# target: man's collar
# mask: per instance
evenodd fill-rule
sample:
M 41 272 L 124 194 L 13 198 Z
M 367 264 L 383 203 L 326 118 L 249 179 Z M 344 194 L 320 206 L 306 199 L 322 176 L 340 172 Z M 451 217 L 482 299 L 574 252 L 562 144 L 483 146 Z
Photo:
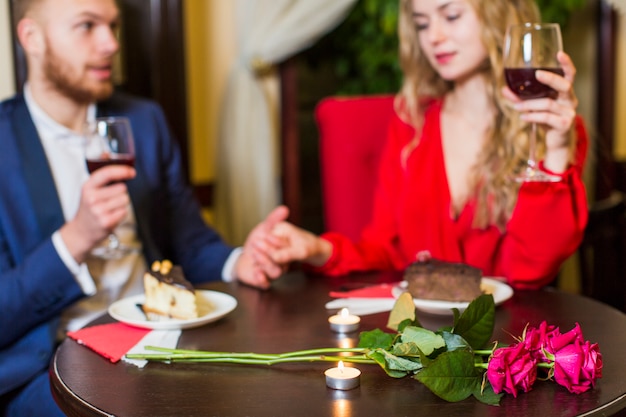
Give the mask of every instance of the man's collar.
M 47 114 L 36 102 L 33 97 L 28 83 L 25 83 L 24 88 L 24 97 L 27 107 L 36 126 L 43 129 L 53 137 L 59 138 L 74 137 L 77 133 L 59 123 Z M 88 105 L 87 114 L 87 121 L 94 120 L 96 115 L 96 106 L 94 102 Z

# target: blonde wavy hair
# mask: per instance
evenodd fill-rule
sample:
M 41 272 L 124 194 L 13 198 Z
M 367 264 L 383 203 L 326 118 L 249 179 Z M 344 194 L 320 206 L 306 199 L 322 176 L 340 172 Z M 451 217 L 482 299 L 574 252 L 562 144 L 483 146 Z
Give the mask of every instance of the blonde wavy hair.
M 521 122 L 518 115 L 505 103 L 500 91 L 505 84 L 503 62 L 503 46 L 507 25 L 540 21 L 540 13 L 533 0 L 467 0 L 476 13 L 482 25 L 482 41 L 488 51 L 488 55 L 483 74 L 487 81 L 489 95 L 496 113 L 485 144 L 477 162 L 472 171 L 470 182 L 477 200 L 477 211 L 473 226 L 480 228 L 494 225 L 503 230 L 516 204 L 519 186 L 512 178 L 525 165 L 528 155 L 528 142 L 527 125 Z M 441 98 L 453 88 L 453 84 L 441 78 L 431 66 L 419 47 L 418 34 L 414 20 L 412 0 L 400 0 L 398 28 L 400 65 L 404 76 L 402 85 L 395 101 L 396 110 L 402 119 L 416 128 L 416 138 L 404 149 L 403 162 L 416 146 L 420 134 L 427 98 Z M 545 150 L 539 149 L 540 154 Z

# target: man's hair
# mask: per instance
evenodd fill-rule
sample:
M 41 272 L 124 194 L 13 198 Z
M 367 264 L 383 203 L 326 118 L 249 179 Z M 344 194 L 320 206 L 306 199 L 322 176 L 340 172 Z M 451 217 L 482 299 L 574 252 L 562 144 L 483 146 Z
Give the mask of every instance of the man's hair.
M 21 20 L 27 15 L 28 11 L 32 9 L 34 5 L 41 2 L 43 0 L 12 0 L 12 10 L 13 24 L 16 26 L 19 22 Z
M 22 20 L 33 7 L 43 2 L 45 0 L 11 0 L 13 24 L 16 27 L 20 20 Z M 115 4 L 120 7 L 120 0 L 115 0 Z

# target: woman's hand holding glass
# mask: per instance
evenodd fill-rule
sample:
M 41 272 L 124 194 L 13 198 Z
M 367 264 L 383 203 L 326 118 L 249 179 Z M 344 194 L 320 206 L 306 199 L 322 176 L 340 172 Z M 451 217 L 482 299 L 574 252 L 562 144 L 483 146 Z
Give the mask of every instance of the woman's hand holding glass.
M 503 93 L 505 97 L 514 103 L 515 109 L 521 113 L 521 118 L 530 123 L 536 123 L 542 125 L 546 131 L 546 152 L 543 165 L 552 172 L 561 172 L 565 170 L 569 162 L 569 150 L 571 137 L 570 132 L 574 123 L 578 101 L 573 88 L 573 84 L 575 77 L 576 69 L 569 55 L 562 51 L 557 54 L 557 58 L 564 72 L 564 77 L 548 71 L 538 70 L 536 74 L 537 80 L 549 86 L 558 93 L 555 99 L 547 98 L 528 100 L 522 100 L 511 91 L 509 87 L 505 87 Z
M 519 181 L 558 181 L 560 177 L 547 174 L 538 170 L 534 150 L 535 132 L 537 124 L 546 129 L 546 154 L 544 160 L 544 168 L 554 172 L 562 172 L 566 169 L 569 159 L 570 131 L 576 115 L 577 100 L 572 88 L 576 70 L 570 57 L 562 51 L 560 29 L 557 24 L 525 24 L 510 27 L 507 32 L 504 63 L 509 87 L 504 88 L 504 95 L 514 103 L 515 109 L 519 111 L 523 120 L 531 124 L 530 152 L 527 170 L 520 176 Z M 515 71 L 533 71 L 532 76 L 519 76 Z

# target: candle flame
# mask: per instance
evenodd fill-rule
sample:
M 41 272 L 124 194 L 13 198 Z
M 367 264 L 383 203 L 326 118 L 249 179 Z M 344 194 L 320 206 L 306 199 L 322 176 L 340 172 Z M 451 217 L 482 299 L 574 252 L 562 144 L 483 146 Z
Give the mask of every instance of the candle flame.
M 343 361 L 339 361 L 338 364 L 338 369 L 341 371 L 339 372 L 343 372 L 344 368 L 344 364 Z
M 351 314 L 350 313 L 348 309 L 348 308 L 343 307 L 340 311 L 340 316 L 343 317 L 347 317 Z

